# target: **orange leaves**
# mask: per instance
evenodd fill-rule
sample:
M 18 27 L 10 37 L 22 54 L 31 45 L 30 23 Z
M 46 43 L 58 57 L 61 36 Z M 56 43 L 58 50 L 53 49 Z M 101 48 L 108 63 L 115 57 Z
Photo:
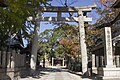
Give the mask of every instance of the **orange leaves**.
M 116 0 L 101 0 L 99 1 L 103 3 L 108 2 L 112 2 Z
M 104 6 L 108 8 L 111 6 L 111 2 L 112 3 L 116 0 L 99 0 L 102 4 Z
M 63 38 L 60 42 L 60 44 L 64 45 L 62 46 L 67 46 L 67 45 L 71 46 L 73 44 L 72 40 L 64 39 Z
M 75 57 L 75 55 L 76 57 L 79 51 L 79 43 L 75 41 L 77 40 L 73 39 L 64 39 L 66 38 L 60 40 L 60 44 L 64 46 L 63 47 L 67 49 L 68 50 L 67 53 L 70 54 L 70 55 Z
M 77 56 L 79 52 L 79 28 L 77 26 L 66 24 L 62 25 L 60 28 L 65 32 L 62 32 L 66 35 L 65 36 L 61 38 L 59 42 L 61 46 L 62 45 L 64 47 L 65 53 L 69 56 L 73 57 L 77 57 Z

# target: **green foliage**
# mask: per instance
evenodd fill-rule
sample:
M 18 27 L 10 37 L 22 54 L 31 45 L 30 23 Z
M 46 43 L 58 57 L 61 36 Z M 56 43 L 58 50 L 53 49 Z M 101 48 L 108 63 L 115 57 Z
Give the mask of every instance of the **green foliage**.
M 66 25 L 62 25 L 62 27 L 60 27 L 63 31 L 65 35 L 64 38 L 62 38 L 59 42 L 65 49 L 66 54 L 67 56 L 76 58 L 79 52 L 80 52 L 79 49 L 80 48 L 79 43 L 79 33 L 78 29 L 79 31 L 78 27 L 77 27 L 73 25 L 64 24 Z
M 5 7 L 0 7 L 0 37 L 1 35 L 0 41 L 0 45 L 2 46 L 6 44 L 6 38 L 7 40 L 9 36 L 15 33 L 16 34 L 23 36 L 22 35 L 20 32 L 22 32 L 19 30 L 23 29 L 22 30 L 24 37 L 29 33 L 27 31 L 28 27 L 27 29 L 25 22 L 26 24 L 27 18 L 28 17 L 32 15 L 33 17 L 35 14 L 36 7 L 35 9 L 35 7 L 42 5 L 40 4 L 44 4 L 49 0 L 7 0 L 4 2 L 7 6 Z
M 47 58 L 56 57 L 54 58 L 59 58 L 63 57 L 62 58 L 66 56 L 72 57 L 76 58 L 78 56 L 79 50 L 79 40 L 78 33 L 79 35 L 78 31 L 78 27 L 74 26 L 75 25 L 63 24 L 64 25 L 60 25 L 60 26 L 53 29 L 50 29 L 46 30 L 40 34 L 40 44 L 39 42 L 40 49 L 39 51 L 41 52 L 39 53 L 44 55 L 46 52 L 49 57 Z

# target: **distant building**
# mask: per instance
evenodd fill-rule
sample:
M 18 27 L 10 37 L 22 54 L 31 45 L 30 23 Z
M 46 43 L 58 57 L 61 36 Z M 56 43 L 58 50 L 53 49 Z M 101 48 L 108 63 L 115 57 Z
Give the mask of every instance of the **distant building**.
M 21 50 L 25 47 L 23 45 L 19 40 L 16 35 L 12 36 L 7 39 L 7 47 L 10 48 L 15 49 L 20 49 Z

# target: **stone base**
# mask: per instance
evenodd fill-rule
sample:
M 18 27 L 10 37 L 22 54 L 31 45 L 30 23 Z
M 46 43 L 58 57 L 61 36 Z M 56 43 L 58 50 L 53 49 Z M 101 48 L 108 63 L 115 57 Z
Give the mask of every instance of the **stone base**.
M 104 80 L 104 79 L 115 80 L 120 79 L 120 68 L 108 67 L 104 68 L 98 68 L 98 77 L 103 79 Z
M 27 69 L 24 67 L 20 68 L 13 68 L 15 69 L 8 68 L 4 68 L 0 69 L 0 80 L 19 80 L 20 76 L 22 76 L 23 72 Z
M 106 65 L 106 68 L 116 68 L 116 65 Z
M 97 71 L 97 67 L 92 67 L 92 74 L 97 74 L 98 72 Z

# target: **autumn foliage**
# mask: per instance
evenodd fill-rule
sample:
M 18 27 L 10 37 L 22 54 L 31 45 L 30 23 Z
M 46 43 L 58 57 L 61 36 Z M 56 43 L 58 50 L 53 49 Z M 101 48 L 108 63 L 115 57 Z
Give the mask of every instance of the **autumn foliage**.
M 77 26 L 68 25 L 63 25 L 62 27 L 67 29 L 65 30 L 64 28 L 66 36 L 67 37 L 60 38 L 62 39 L 58 42 L 65 48 L 65 50 L 68 56 L 73 57 L 77 57 L 79 52 L 80 52 L 80 48 L 79 39 L 79 31 Z
M 109 8 L 111 4 L 115 2 L 117 0 L 99 0 L 102 5 Z
M 67 55 L 70 56 L 76 57 L 78 55 L 79 51 L 79 47 L 80 48 L 78 41 L 77 43 L 76 40 L 72 39 L 71 40 L 67 39 L 61 39 L 60 44 L 64 46 L 63 47 L 67 48 L 66 49 Z

